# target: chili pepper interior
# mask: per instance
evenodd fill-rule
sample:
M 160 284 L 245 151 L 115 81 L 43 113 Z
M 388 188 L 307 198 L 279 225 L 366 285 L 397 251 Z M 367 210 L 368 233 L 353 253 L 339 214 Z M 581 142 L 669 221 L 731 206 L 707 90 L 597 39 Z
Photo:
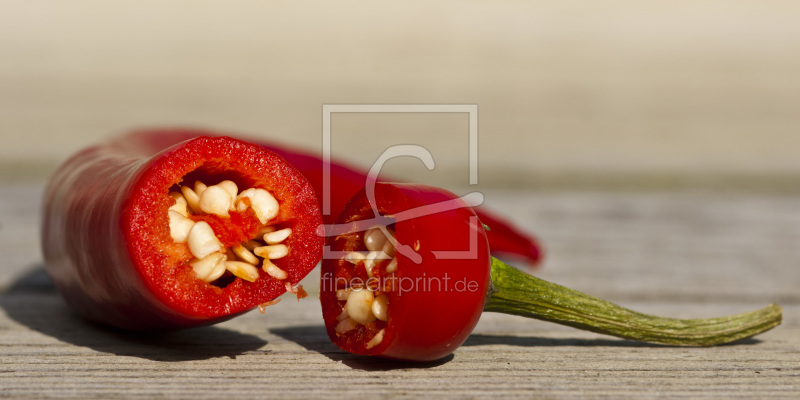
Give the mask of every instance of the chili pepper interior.
M 336 272 L 336 298 L 341 308 L 341 312 L 336 318 L 335 333 L 352 347 L 367 350 L 376 346 L 383 341 L 388 318 L 389 297 L 393 291 L 397 276 L 397 260 L 394 245 L 392 244 L 394 227 L 387 227 L 388 237 L 377 226 L 365 231 L 355 232 L 339 237 L 347 242 L 343 247 L 347 253 L 344 258 L 347 262 L 341 265 Z
M 282 280 L 287 279 L 287 273 L 271 261 L 287 256 L 290 248 L 284 243 L 291 235 L 294 221 L 280 221 L 275 218 L 280 212 L 280 204 L 267 189 L 250 187 L 240 191 L 241 179 L 237 185 L 235 177 L 223 172 L 219 174 L 210 173 L 202 169 L 203 174 L 191 173 L 184 178 L 184 183 L 195 181 L 194 188 L 184 185 L 174 185 L 169 194 L 175 203 L 169 208 L 170 235 L 175 243 L 177 260 L 188 260 L 198 278 L 219 287 L 225 287 L 237 277 L 252 282 L 259 278 L 256 266 L 263 264 L 263 270 L 275 279 Z
M 294 287 L 316 264 L 320 257 L 323 240 L 315 234 L 321 218 L 313 189 L 299 172 L 277 155 L 256 145 L 225 137 L 197 138 L 163 149 L 132 135 L 89 149 L 70 159 L 52 179 L 46 194 L 43 241 L 48 271 L 69 304 L 89 319 L 131 329 L 177 328 L 218 322 L 272 300 Z M 269 218 L 259 215 L 254 198 L 266 192 L 276 206 Z M 193 205 L 184 188 L 194 193 L 208 191 L 207 206 Z M 220 210 L 218 199 L 230 201 L 226 210 Z M 275 243 L 266 243 L 264 234 L 272 234 Z M 221 274 L 215 259 L 225 267 Z M 253 251 L 261 255 L 252 263 Z M 208 280 L 211 272 L 221 275 Z M 263 259 L 273 259 L 262 266 Z

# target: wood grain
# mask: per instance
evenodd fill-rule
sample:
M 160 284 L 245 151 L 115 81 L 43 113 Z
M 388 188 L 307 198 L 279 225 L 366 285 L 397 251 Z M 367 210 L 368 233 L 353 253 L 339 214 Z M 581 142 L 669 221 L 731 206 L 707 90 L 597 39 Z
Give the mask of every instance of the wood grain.
M 642 311 L 674 316 L 698 317 L 741 312 L 779 300 L 785 308 L 785 324 L 759 337 L 728 346 L 689 349 L 639 344 L 518 317 L 486 313 L 466 344 L 443 361 L 421 365 L 358 357 L 343 352 L 330 343 L 321 324 L 313 274 L 303 283 L 313 294 L 300 303 L 288 297 L 262 315 L 256 311 L 216 326 L 178 332 L 142 335 L 117 331 L 85 323 L 73 315 L 54 290 L 42 268 L 37 249 L 37 212 L 41 183 L 0 185 L 0 289 L 0 397 L 7 398 L 350 398 L 622 398 L 798 398 L 800 394 L 800 275 L 796 270 L 800 256 L 796 245 L 800 240 L 800 201 L 793 197 L 761 193 L 551 191 L 538 193 L 507 191 L 485 192 L 489 203 L 539 233 L 548 249 L 547 264 L 535 274 Z

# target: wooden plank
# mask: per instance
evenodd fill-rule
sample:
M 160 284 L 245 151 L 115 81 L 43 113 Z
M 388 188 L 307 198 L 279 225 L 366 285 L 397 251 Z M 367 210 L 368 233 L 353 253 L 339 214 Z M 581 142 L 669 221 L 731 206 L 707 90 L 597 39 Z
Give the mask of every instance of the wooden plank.
M 16 293 L 3 295 L 1 304 L 11 321 L 4 318 L 0 341 L 0 383 L 6 396 L 56 396 L 84 398 L 145 397 L 218 398 L 224 396 L 247 398 L 270 396 L 285 398 L 373 398 L 377 396 L 415 397 L 526 396 L 640 398 L 650 396 L 693 397 L 794 398 L 800 391 L 800 339 L 800 330 L 796 324 L 779 328 L 754 340 L 731 346 L 686 349 L 645 345 L 567 329 L 553 329 L 550 324 L 525 321 L 517 317 L 487 314 L 474 335 L 452 356 L 440 362 L 420 365 L 359 357 L 344 353 L 331 344 L 320 324 L 318 303 L 311 299 L 298 303 L 288 299 L 261 316 L 258 311 L 217 326 L 167 334 L 134 335 L 92 326 L 72 316 L 56 295 L 44 293 Z
M 0 236 L 0 397 L 125 398 L 371 398 L 467 397 L 618 398 L 797 398 L 800 394 L 800 302 L 797 292 L 800 276 L 795 269 L 800 256 L 796 244 L 800 238 L 800 201 L 782 195 L 685 192 L 485 192 L 490 203 L 540 234 L 549 250 L 546 266 L 533 272 L 547 279 L 599 295 L 641 311 L 674 316 L 698 317 L 741 312 L 778 300 L 785 308 L 785 324 L 770 332 L 735 345 L 689 349 L 639 344 L 518 317 L 486 313 L 471 338 L 452 356 L 435 363 L 419 365 L 353 356 L 338 349 L 329 341 L 321 324 L 313 274 L 304 283 L 313 295 L 299 303 L 289 296 L 263 314 L 253 312 L 216 326 L 171 333 L 132 334 L 95 326 L 76 318 L 57 295 L 43 271 L 36 247 L 36 199 L 42 185 L 0 185 Z

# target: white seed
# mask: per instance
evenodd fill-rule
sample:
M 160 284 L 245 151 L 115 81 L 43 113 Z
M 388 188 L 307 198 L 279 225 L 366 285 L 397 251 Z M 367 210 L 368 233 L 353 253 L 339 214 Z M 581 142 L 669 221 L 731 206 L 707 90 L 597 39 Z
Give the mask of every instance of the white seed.
M 364 263 L 365 268 L 367 273 L 369 277 L 372 277 L 372 268 L 375 267 L 378 261 L 390 258 L 382 251 L 370 251 L 365 258 Z
M 200 181 L 196 181 L 195 184 L 194 189 L 195 193 L 200 197 L 207 187 L 204 183 Z
M 262 269 L 268 274 L 274 278 L 278 280 L 285 280 L 288 276 L 287 272 L 283 270 L 274 264 L 268 259 L 265 259 L 263 265 Z
M 385 253 L 390 257 L 394 257 L 396 253 L 396 250 L 394 245 L 391 241 L 387 241 L 382 250 Z
M 203 258 L 212 253 L 218 252 L 222 250 L 222 244 L 215 235 L 213 230 L 209 224 L 203 221 L 201 221 L 194 224 L 189 233 L 187 240 L 190 252 L 197 258 Z
M 259 259 L 255 255 L 242 245 L 241 244 L 233 247 L 231 249 L 236 256 L 241 260 L 250 264 L 255 265 L 259 264 Z
M 238 186 L 234 182 L 229 180 L 225 180 L 216 185 L 226 190 L 230 195 L 232 199 L 235 199 L 238 193 Z
M 258 271 L 256 267 L 250 264 L 244 262 L 236 261 L 225 261 L 225 268 L 233 274 L 238 277 L 251 282 L 255 282 L 259 276 Z
M 365 258 L 364 263 L 364 267 L 369 278 L 373 277 L 372 269 L 375 265 L 375 257 L 377 254 L 377 252 L 371 251 Z
M 397 269 L 397 259 L 395 258 L 394 257 L 386 267 L 385 270 L 388 273 L 394 273 Z
M 241 213 L 245 211 L 246 209 L 250 207 L 250 199 L 247 197 L 241 198 L 237 197 L 234 201 L 234 206 L 233 206 L 235 210 Z
M 186 186 L 182 186 L 181 191 L 190 209 L 195 213 L 201 213 L 202 211 L 199 206 L 199 197 L 195 191 L 190 188 Z
M 268 244 L 277 244 L 283 242 L 291 234 L 292 230 L 289 228 L 283 228 L 285 229 L 278 230 L 273 232 L 267 233 L 263 235 L 263 240 Z
M 358 324 L 358 323 L 351 318 L 348 318 L 341 321 L 336 325 L 335 330 L 337 333 L 342 334 L 350 331 L 356 328 Z
M 388 295 L 382 294 L 375 297 L 371 305 L 371 309 L 374 316 L 379 320 L 384 321 L 388 321 Z
M 170 234 L 174 242 L 179 243 L 186 243 L 190 232 L 195 223 L 195 222 L 187 218 L 178 212 L 173 210 L 168 211 Z
M 383 249 L 387 241 L 386 237 L 379 227 L 375 227 L 377 228 L 372 228 L 366 231 L 364 235 L 364 242 L 368 250 L 373 251 L 378 251 Z
M 365 258 L 364 254 L 359 252 L 352 251 L 347 254 L 344 258 L 345 260 L 350 262 L 354 264 L 358 264 L 358 262 L 363 261 Z
M 205 282 L 211 282 L 223 275 L 226 269 L 225 264 L 227 257 L 221 253 L 213 253 L 201 259 L 196 259 L 189 263 L 198 277 Z
M 169 195 L 171 197 L 175 200 L 175 204 L 169 207 L 169 210 L 175 211 L 188 218 L 188 211 L 187 209 L 188 205 L 186 200 L 182 194 L 177 192 L 170 192 Z
M 382 251 L 387 254 L 389 258 L 394 257 L 395 253 L 394 238 L 391 232 L 387 228 L 388 238 L 380 227 L 375 227 L 366 231 L 364 235 L 364 243 L 368 250 L 373 251 Z
M 253 251 L 257 256 L 268 259 L 278 259 L 283 257 L 287 255 L 289 251 L 287 246 L 282 244 L 275 244 L 277 245 L 272 245 L 257 247 Z
M 256 236 L 262 236 L 262 238 L 265 234 L 273 232 L 277 230 L 276 226 L 272 225 L 268 225 L 260 228 Z
M 352 289 L 346 288 L 348 289 L 339 289 L 336 291 L 336 295 L 337 299 L 338 300 L 342 301 L 347 300 L 349 294 L 351 290 Z
M 209 214 L 213 214 L 224 217 L 229 217 L 228 211 L 231 206 L 233 199 L 228 191 L 221 187 L 215 185 L 206 188 L 199 197 L 199 206 L 202 211 Z
M 250 202 L 250 206 L 253 210 L 261 223 L 265 224 L 270 220 L 278 215 L 279 209 L 279 205 L 276 199 L 266 190 L 259 188 L 250 188 L 240 193 L 237 197 L 237 201 L 247 197 Z M 237 204 L 237 210 L 240 208 Z
M 361 324 L 366 324 L 375 320 L 375 314 L 374 316 L 371 310 L 371 306 L 374 298 L 373 292 L 367 289 L 353 289 L 348 296 L 345 308 L 350 316 L 351 319 Z
M 385 331 L 386 330 L 382 329 L 366 344 L 365 348 L 368 349 L 372 348 L 376 346 L 382 342 Z
M 338 321 L 342 321 L 348 318 L 349 318 L 349 314 L 347 313 L 346 309 L 343 308 L 341 312 L 337 317 L 336 320 Z
M 240 192 L 237 196 L 235 200 L 235 205 L 237 210 L 241 212 L 241 211 L 252 206 L 252 199 L 255 194 L 255 188 L 250 188 Z

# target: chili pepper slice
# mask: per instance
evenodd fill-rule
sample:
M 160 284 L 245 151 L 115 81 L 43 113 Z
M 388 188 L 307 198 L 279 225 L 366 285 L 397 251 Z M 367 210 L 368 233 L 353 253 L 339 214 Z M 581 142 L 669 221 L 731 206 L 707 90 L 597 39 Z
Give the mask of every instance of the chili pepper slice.
M 172 329 L 211 324 L 227 319 L 270 301 L 294 287 L 320 260 L 323 240 L 316 233 L 321 217 L 313 189 L 301 173 L 279 156 L 259 146 L 227 137 L 201 137 L 164 147 L 137 134 L 129 134 L 81 151 L 64 163 L 47 184 L 44 199 L 42 244 L 47 270 L 66 302 L 80 314 L 90 320 L 131 330 Z
M 483 311 L 493 311 L 540 319 L 633 340 L 681 346 L 708 346 L 731 342 L 758 334 L 778 325 L 782 317 L 781 308 L 774 304 L 760 310 L 728 317 L 705 319 L 669 319 L 638 313 L 576 291 L 535 278 L 491 257 L 484 229 L 473 212 L 461 198 L 442 189 L 421 185 L 378 183 L 374 190 L 374 202 L 370 202 L 366 191 L 359 192 L 346 206 L 336 226 L 329 227 L 328 252 L 322 262 L 320 299 L 327 333 L 337 346 L 352 353 L 413 361 L 431 361 L 449 355 L 468 338 Z
M 543 248 L 535 237 L 522 231 L 511 222 L 494 214 L 482 207 L 476 207 L 475 211 L 483 224 L 491 228 L 486 233 L 494 254 L 509 255 L 523 262 L 533 265 L 540 263 L 543 257 Z M 365 171 L 342 162 L 332 161 L 330 167 L 330 184 L 332 189 L 330 195 L 330 215 L 323 215 L 323 223 L 333 225 L 349 199 L 365 186 L 367 175 Z M 252 143 L 258 144 L 278 154 L 302 172 L 312 185 L 319 196 L 320 205 L 322 204 L 323 184 L 323 161 L 319 156 L 312 153 L 265 141 L 261 139 L 247 139 Z M 218 133 L 195 129 L 157 129 L 138 132 L 142 141 L 153 143 L 163 147 L 197 136 L 216 136 Z

